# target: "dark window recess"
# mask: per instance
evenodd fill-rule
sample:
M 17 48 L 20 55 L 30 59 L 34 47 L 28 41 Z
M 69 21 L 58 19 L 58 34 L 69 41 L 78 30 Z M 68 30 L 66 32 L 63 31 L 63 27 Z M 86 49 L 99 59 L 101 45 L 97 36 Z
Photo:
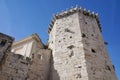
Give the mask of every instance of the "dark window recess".
M 76 77 L 78 79 L 82 77 L 81 74 L 77 74 Z
M 107 64 L 106 69 L 107 70 L 111 71 L 111 69 Z
M 74 45 L 69 45 L 71 46 L 66 47 L 70 49 L 74 48 Z
M 72 31 L 67 28 L 66 27 L 65 32 L 74 33 L 73 31 Z
M 23 64 L 28 65 L 28 63 L 24 61 L 19 61 Z
M 66 39 L 64 38 L 63 38 L 64 40 Z
M 61 42 L 60 40 L 59 43 Z
M 91 36 L 94 36 L 92 33 Z
M 87 22 L 84 23 L 87 24 Z
M 0 41 L 0 46 L 5 46 L 5 45 L 7 41 L 8 40 L 2 39 L 1 43 Z
M 18 59 L 23 58 L 23 56 L 18 54 Z
M 53 43 L 53 42 L 54 41 L 50 42 Z
M 69 32 L 71 31 L 67 28 L 66 27 L 65 32 Z
M 31 61 L 31 58 L 27 57 L 26 58 L 27 61 Z
M 97 52 L 93 49 L 90 50 L 94 53 L 95 53 Z
M 48 47 L 49 43 L 46 44 L 48 45 L 44 45 L 44 48 L 47 49 L 48 49 Z
M 69 53 L 69 57 L 70 57 L 74 56 L 74 52 L 72 50 L 70 54 Z
M 10 79 L 13 80 L 13 78 Z
M 69 37 L 72 38 L 72 36 Z
M 87 36 L 83 33 L 82 32 L 82 37 L 85 38 Z
M 32 54 L 32 58 L 34 58 L 34 54 Z
M 16 69 L 16 73 L 18 73 L 18 69 Z
M 78 68 L 82 68 L 82 66 L 78 66 Z
M 95 72 L 93 72 L 93 75 L 95 75 Z
M 9 65 L 12 65 L 10 62 Z
M 25 80 L 28 80 L 28 77 L 25 77 Z

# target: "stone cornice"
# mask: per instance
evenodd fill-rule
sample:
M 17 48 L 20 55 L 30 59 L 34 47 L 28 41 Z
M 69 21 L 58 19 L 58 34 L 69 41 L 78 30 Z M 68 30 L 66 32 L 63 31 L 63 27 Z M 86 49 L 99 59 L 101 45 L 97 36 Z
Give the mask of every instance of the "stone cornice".
M 53 27 L 56 20 L 67 16 L 72 14 L 78 12 L 82 13 L 87 16 L 90 16 L 96 19 L 98 25 L 101 32 L 102 32 L 100 23 L 98 13 L 91 12 L 90 10 L 86 10 L 85 7 L 83 10 L 81 6 L 79 9 L 77 5 L 74 9 L 73 6 L 70 10 L 66 9 L 66 11 L 62 11 L 61 13 L 56 13 L 58 14 L 53 15 L 53 17 L 50 24 L 49 25 L 47 33 L 48 31 L 48 35 L 51 31 Z
M 35 39 L 34 40 L 40 43 L 42 43 L 39 37 L 35 32 L 34 34 L 33 34 L 30 36 L 21 40 L 14 42 L 12 46 L 15 46 L 22 43 Z

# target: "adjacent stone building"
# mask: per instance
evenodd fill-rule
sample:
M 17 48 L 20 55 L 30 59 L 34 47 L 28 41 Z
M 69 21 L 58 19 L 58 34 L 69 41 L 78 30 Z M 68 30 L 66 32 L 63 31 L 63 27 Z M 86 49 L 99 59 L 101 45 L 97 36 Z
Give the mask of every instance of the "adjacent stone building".
M 0 80 L 117 80 L 114 69 L 114 67 L 111 62 L 108 55 L 105 45 L 104 41 L 101 35 L 101 29 L 98 14 L 94 14 L 94 12 L 86 11 L 86 9 L 78 8 L 76 5 L 76 7 L 58 14 L 54 15 L 54 16 L 48 29 L 49 37 L 49 41 L 48 39 L 47 45 L 44 45 L 37 34 L 33 34 L 30 36 L 26 38 L 16 42 L 12 43 L 14 39 L 4 34 L 0 33 Z M 12 48 L 11 50 L 11 46 L 12 44 Z
M 0 34 L 0 46 L 1 54 L 0 52 L 1 57 L 0 62 L 0 80 L 48 80 L 50 65 L 51 54 L 51 50 L 45 48 L 37 34 L 34 34 L 26 38 L 19 41 L 13 43 L 12 49 L 12 53 L 10 50 L 11 50 L 11 44 L 13 40 L 13 38 L 1 33 Z M 5 41 L 6 41 L 5 43 L 4 41 Z M 3 45 L 3 41 L 4 43 Z
M 32 34 L 32 35 L 28 37 L 13 43 L 12 48 L 12 52 L 16 53 L 14 54 L 19 54 L 24 56 L 25 57 L 30 57 L 31 59 L 32 55 L 30 54 L 36 53 L 40 48 L 44 48 L 44 46 L 39 37 L 36 33 L 34 34 Z

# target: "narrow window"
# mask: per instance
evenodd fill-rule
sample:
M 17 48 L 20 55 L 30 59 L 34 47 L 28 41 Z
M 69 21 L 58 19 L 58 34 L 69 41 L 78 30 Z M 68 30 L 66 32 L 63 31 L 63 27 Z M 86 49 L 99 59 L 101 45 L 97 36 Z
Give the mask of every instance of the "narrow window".
M 90 50 L 94 53 L 95 53 L 97 52 L 93 49 Z
M 74 48 L 74 45 L 71 45 L 66 48 L 70 49 Z
M 1 47 L 5 46 L 6 42 L 5 38 L 4 40 L 3 38 L 1 42 L 0 41 L 0 46 L 3 46 Z
M 59 39 L 59 44 L 61 42 Z
M 87 36 L 83 33 L 82 32 L 82 37 L 85 38 Z
M 111 69 L 107 64 L 106 69 L 107 70 L 111 71 Z
M 64 40 L 66 39 L 64 38 L 63 38 Z
M 77 74 L 76 77 L 78 79 L 82 77 L 81 74 Z
M 73 31 L 72 31 L 67 28 L 66 27 L 65 32 L 74 33 Z
M 94 36 L 92 33 L 91 36 Z
M 72 38 L 72 36 L 69 37 Z
M 34 58 L 34 54 L 32 54 L 32 58 Z

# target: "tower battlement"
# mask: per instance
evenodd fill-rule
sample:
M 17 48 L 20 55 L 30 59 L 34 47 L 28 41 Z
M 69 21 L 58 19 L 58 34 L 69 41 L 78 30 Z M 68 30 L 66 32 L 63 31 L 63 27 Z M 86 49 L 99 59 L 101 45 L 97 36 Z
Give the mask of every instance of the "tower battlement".
M 90 10 L 86 10 L 86 8 L 84 8 L 80 7 L 80 8 L 76 5 L 77 6 L 73 8 L 72 6 L 71 9 L 67 10 L 69 9 L 67 7 L 65 11 L 61 10 L 63 11 L 54 15 L 53 16 L 53 17 L 50 24 L 49 23 L 48 31 L 48 35 L 52 29 L 54 24 L 56 20 L 70 15 L 74 13 L 78 13 L 76 12 L 80 13 L 84 14 L 84 15 L 92 17 L 96 19 L 98 25 L 101 32 L 102 32 L 101 25 L 100 24 L 99 17 L 98 13 L 92 12 L 94 11 L 91 12 Z

